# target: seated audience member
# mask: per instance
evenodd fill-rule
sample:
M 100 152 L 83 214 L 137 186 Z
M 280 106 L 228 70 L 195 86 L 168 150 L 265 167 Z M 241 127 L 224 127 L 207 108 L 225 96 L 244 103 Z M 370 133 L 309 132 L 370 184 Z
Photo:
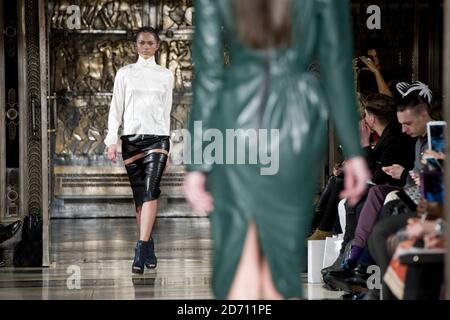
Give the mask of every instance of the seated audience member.
M 414 151 L 411 139 L 401 132 L 400 124 L 397 121 L 395 111 L 395 105 L 392 98 L 381 94 L 372 94 L 367 97 L 367 104 L 364 111 L 364 119 L 362 119 L 360 124 L 361 138 L 361 144 L 366 152 L 366 159 L 372 175 L 372 182 L 375 184 L 380 184 L 401 185 L 402 183 L 399 179 L 395 179 L 384 172 L 382 168 L 397 163 L 401 164 L 406 167 L 412 166 Z M 340 199 L 339 195 L 343 188 L 342 177 L 337 176 L 331 178 L 327 187 L 326 191 L 319 202 L 316 214 L 322 217 L 317 229 L 313 235 L 307 240 L 322 240 L 331 235 L 333 227 L 337 218 L 337 207 Z M 380 138 L 375 146 L 372 148 L 370 144 L 370 135 L 372 131 L 377 133 Z
M 426 148 L 426 123 L 432 120 L 429 114 L 431 99 L 431 93 L 427 87 L 423 84 L 417 85 L 416 83 L 400 90 L 403 94 L 402 103 L 398 106 L 397 115 L 399 121 L 402 125 L 403 131 L 410 136 L 417 138 L 415 149 L 415 158 L 414 171 L 418 173 L 421 167 L 420 162 L 422 155 Z M 390 185 L 378 185 L 370 189 L 368 195 L 367 199 L 362 206 L 352 243 L 350 258 L 346 259 L 342 269 L 330 270 L 329 277 L 348 278 L 353 274 L 352 270 L 354 269 L 366 246 L 367 239 L 371 232 L 373 227 L 378 220 L 383 207 L 386 196 L 391 192 L 400 189 L 399 187 Z M 394 179 L 406 181 L 405 188 L 418 188 L 405 166 L 397 163 L 389 166 L 383 166 L 383 171 Z M 347 237 L 352 237 L 350 225 Z M 348 227 L 349 222 L 345 223 Z

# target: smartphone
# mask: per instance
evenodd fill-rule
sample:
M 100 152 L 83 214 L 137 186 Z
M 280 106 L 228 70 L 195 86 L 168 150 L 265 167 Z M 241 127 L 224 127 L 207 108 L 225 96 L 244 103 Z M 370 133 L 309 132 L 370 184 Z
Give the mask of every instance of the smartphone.
M 421 193 L 422 197 L 429 202 L 435 202 L 443 204 L 444 200 L 444 191 L 445 193 L 444 184 L 444 180 L 442 168 L 439 164 L 437 160 L 431 157 L 425 159 L 427 163 L 424 167 L 421 173 L 421 181 L 420 185 Z
M 444 152 L 445 148 L 445 134 L 446 122 L 444 121 L 432 121 L 427 123 L 428 148 L 430 150 L 438 152 Z

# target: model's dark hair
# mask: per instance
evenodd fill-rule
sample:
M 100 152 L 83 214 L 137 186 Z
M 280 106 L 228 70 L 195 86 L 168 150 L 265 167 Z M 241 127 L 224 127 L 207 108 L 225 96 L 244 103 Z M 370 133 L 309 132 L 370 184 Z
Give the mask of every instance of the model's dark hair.
M 424 111 L 425 111 L 429 114 L 430 114 L 431 108 L 430 104 L 428 102 L 427 98 L 423 97 L 419 95 L 419 91 L 414 91 L 409 94 L 403 97 L 400 101 L 397 107 L 397 111 L 399 112 L 403 112 L 406 110 L 411 110 L 415 113 L 418 114 Z
M 368 113 L 372 114 L 377 118 L 379 122 L 383 124 L 387 124 L 396 118 L 396 106 L 394 100 L 390 97 L 386 95 L 378 93 L 369 94 L 366 98 L 366 104 L 365 109 Z
M 160 43 L 160 38 L 157 30 L 153 28 L 148 26 L 144 26 L 137 30 L 134 37 L 134 42 L 138 42 L 137 41 L 139 34 L 144 33 L 149 33 L 153 34 L 157 42 Z
M 234 12 L 236 17 L 238 34 L 240 40 L 251 47 L 256 49 L 288 47 L 292 41 L 291 10 L 291 0 L 234 0 Z

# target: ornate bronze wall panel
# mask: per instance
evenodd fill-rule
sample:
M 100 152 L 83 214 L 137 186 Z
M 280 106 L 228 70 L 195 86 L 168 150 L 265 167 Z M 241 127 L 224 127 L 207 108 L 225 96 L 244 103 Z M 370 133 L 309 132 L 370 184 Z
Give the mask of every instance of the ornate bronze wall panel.
M 375 42 L 378 47 L 379 55 L 383 70 L 396 66 L 403 67 L 409 80 L 413 77 L 414 30 L 414 16 L 415 8 L 414 1 L 397 1 L 375 0 L 371 1 L 361 0 L 352 0 L 352 10 L 355 52 L 356 56 L 366 55 L 364 48 L 369 41 Z M 369 16 L 366 9 L 371 5 L 376 5 L 380 7 L 381 11 L 381 29 L 369 30 L 367 27 L 367 20 Z
M 51 151 L 54 170 L 54 196 L 59 197 L 83 197 L 89 195 L 101 197 L 131 196 L 131 190 L 125 192 L 113 188 L 116 183 L 123 183 L 124 170 L 113 166 L 106 158 L 104 141 L 107 131 L 107 121 L 115 74 L 120 67 L 136 62 L 137 56 L 133 41 L 134 31 L 144 25 L 150 25 L 160 30 L 161 46 L 156 58 L 159 64 L 171 70 L 174 76 L 174 101 L 171 120 L 171 131 L 185 128 L 192 101 L 192 67 L 190 46 L 193 34 L 193 1 L 157 1 L 145 0 L 111 1 L 100 0 L 94 1 L 74 0 L 70 1 L 54 0 L 47 2 L 47 14 L 50 44 L 50 89 L 52 93 L 53 119 L 52 127 L 55 134 L 51 137 Z M 163 177 L 162 186 L 170 197 L 183 195 L 180 190 L 184 168 L 172 165 Z M 82 191 L 84 187 L 72 188 L 69 182 L 75 179 L 80 179 L 84 176 L 89 180 L 95 175 L 95 185 L 89 185 L 89 192 Z M 171 161 L 177 163 L 182 154 L 182 141 L 173 138 Z
M 3 19 L 3 25 L 2 30 L 3 36 L 3 40 L 1 44 L 3 47 L 3 62 L 4 68 L 0 76 L 4 78 L 2 91 L 4 92 L 4 104 L 0 107 L 4 109 L 2 113 L 3 117 L 2 135 L 5 151 L 5 156 L 4 163 L 2 160 L 1 170 L 6 170 L 3 174 L 5 178 L 4 183 L 5 192 L 1 196 L 3 197 L 4 209 L 1 213 L 0 220 L 7 220 L 19 217 L 20 211 L 20 184 L 19 180 L 20 172 L 20 160 L 19 151 L 21 146 L 19 136 L 19 131 L 21 128 L 19 124 L 21 110 L 19 110 L 18 95 L 18 28 L 17 3 L 6 3 L 3 0 L 3 7 L 1 19 Z
M 28 204 L 27 213 L 35 213 L 42 214 L 42 150 L 41 127 L 41 110 L 40 106 L 41 96 L 40 60 L 39 21 L 39 0 L 27 0 L 25 3 L 25 27 L 26 59 L 27 81 L 27 104 L 26 108 L 29 115 L 28 128 L 26 128 L 28 133 L 27 150 L 28 161 L 27 166 L 28 170 L 27 185 Z

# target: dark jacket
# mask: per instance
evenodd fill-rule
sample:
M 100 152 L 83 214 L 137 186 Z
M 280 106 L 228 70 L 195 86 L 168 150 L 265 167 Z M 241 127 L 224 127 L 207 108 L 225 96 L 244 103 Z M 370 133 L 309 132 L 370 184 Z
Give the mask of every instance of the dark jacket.
M 414 167 L 415 151 L 415 140 L 402 132 L 400 124 L 396 120 L 392 120 L 387 126 L 383 132 L 377 144 L 373 149 L 369 147 L 365 148 L 368 165 L 372 175 L 372 181 L 376 184 L 387 184 L 399 186 L 403 186 L 406 181 L 404 176 L 401 180 L 394 179 L 385 173 L 381 168 L 395 164 L 403 166 L 408 171 Z
M 415 147 L 414 145 L 415 151 L 414 166 L 413 170 L 418 174 L 419 174 L 422 167 L 421 163 L 422 157 L 424 153 L 428 148 L 427 140 L 427 136 L 425 135 L 426 136 L 416 138 L 415 141 Z M 405 187 L 407 184 L 409 187 L 413 187 L 417 185 L 415 183 L 412 179 L 409 174 L 409 170 L 405 170 L 402 175 L 401 180 L 406 182 L 405 183 Z

